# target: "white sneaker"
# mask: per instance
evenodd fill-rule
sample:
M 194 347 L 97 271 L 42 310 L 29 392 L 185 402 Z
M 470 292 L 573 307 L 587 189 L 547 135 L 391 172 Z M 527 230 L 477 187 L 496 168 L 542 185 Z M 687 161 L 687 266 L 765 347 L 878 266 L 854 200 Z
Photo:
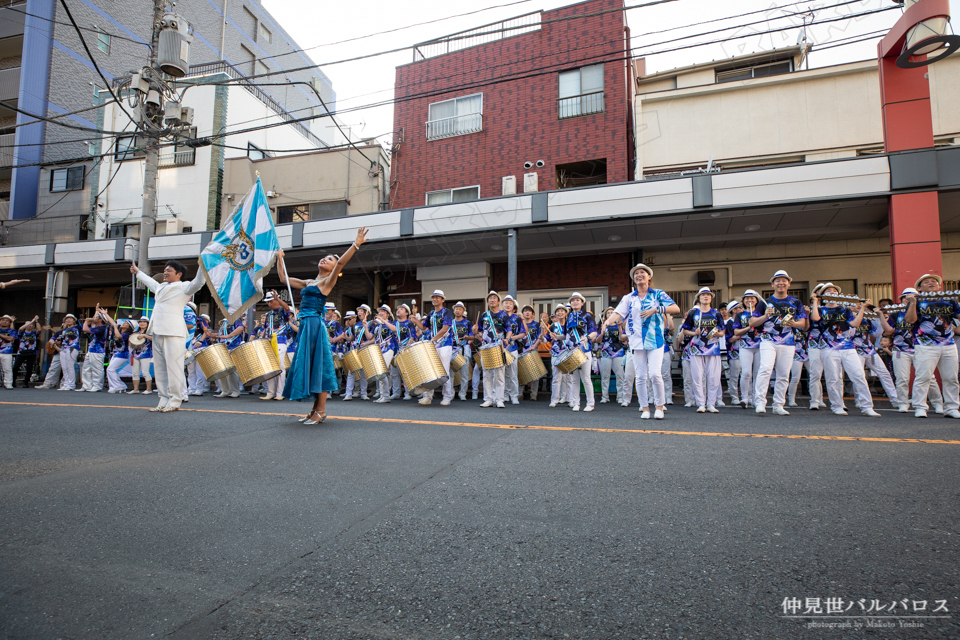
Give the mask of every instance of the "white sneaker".
M 451 400 L 447 399 L 443 399 L 440 404 L 442 405 L 440 406 L 448 406 L 451 404 Z
M 917 418 L 926 418 L 927 416 L 927 411 L 924 409 L 917 409 L 913 415 Z
M 766 410 L 764 406 L 758 406 L 760 405 L 756 406 L 755 411 L 758 414 L 765 414 Z
M 602 398 L 600 402 L 602 404 L 604 404 L 609 403 L 609 399 L 607 398 Z
M 707 412 L 712 413 L 719 413 L 719 410 L 714 406 L 708 406 L 706 409 Z
M 880 414 L 873 409 L 871 408 L 866 408 L 868 409 L 861 410 L 861 414 L 865 416 L 872 417 L 881 417 L 881 414 Z
M 351 401 L 352 399 L 352 395 L 345 395 L 342 399 L 342 401 Z
M 493 406 L 493 402 L 492 401 L 486 400 L 480 406 L 483 408 L 488 408 Z
M 275 396 L 272 394 L 268 394 L 258 398 L 261 400 L 272 400 Z
M 699 413 L 705 413 L 706 411 L 706 407 L 702 405 L 701 405 L 697 408 L 696 412 Z
M 693 406 L 693 404 L 692 402 L 688 402 L 683 405 L 688 408 L 689 408 Z
M 592 405 L 588 405 L 584 408 L 584 412 L 590 412 L 594 411 L 594 406 Z
M 223 398 L 228 397 L 229 394 L 227 394 L 222 392 L 215 395 L 213 396 L 216 398 Z
M 673 405 L 674 403 L 672 399 L 667 399 L 665 403 L 665 405 Z
M 146 391 L 146 390 L 140 393 L 143 395 L 150 395 L 154 392 L 152 391 Z
M 909 412 L 910 408 L 908 404 L 900 404 L 898 408 L 898 412 L 901 413 L 907 413 Z
M 794 400 L 792 400 L 788 402 L 788 406 L 791 407 L 797 407 L 799 406 L 797 402 Z
M 382 403 L 389 403 L 391 399 L 387 398 L 381 397 L 374 401 L 374 403 L 384 404 Z
M 641 419 L 646 420 L 650 419 L 651 415 L 649 409 L 650 408 L 643 408 L 642 411 L 641 415 Z
M 790 413 L 780 406 L 774 406 L 772 411 L 776 415 L 784 416 L 788 416 L 791 414 Z
M 505 408 L 505 405 L 503 401 L 499 401 L 501 402 L 497 402 L 497 407 L 500 408 Z
M 281 395 L 278 395 L 274 397 L 274 400 L 279 401 L 285 400 L 283 399 L 285 398 Z
M 126 394 L 129 395 L 139 394 L 141 393 L 137 390 L 129 390 L 131 391 L 127 391 Z
M 847 416 L 848 414 L 846 410 L 844 409 L 836 409 L 831 412 L 834 414 L 840 416 Z
M 237 398 L 241 395 L 240 394 L 239 392 L 232 392 L 229 397 L 232 398 Z
M 722 400 L 718 400 L 716 406 L 720 407 L 724 407 L 726 406 L 723 402 Z
M 185 403 L 189 402 L 188 398 L 181 398 L 181 403 Z
M 404 394 L 403 399 L 404 400 L 406 401 L 414 399 L 408 394 Z M 474 401 L 475 400 L 479 398 L 474 397 Z
M 943 415 L 944 413 L 944 409 L 943 405 L 936 405 L 934 407 L 935 413 Z
M 654 419 L 660 420 L 664 418 L 664 411 L 661 409 L 656 409 L 654 413 Z
M 960 419 L 960 411 L 956 410 L 949 410 L 944 413 L 944 417 L 956 419 Z
M 551 402 L 549 405 L 550 408 L 555 408 L 557 406 L 557 402 Z
M 580 410 L 580 406 L 578 405 L 576 405 L 572 407 L 572 411 L 577 412 L 581 411 Z
M 629 407 L 629 403 L 623 402 L 625 403 L 621 403 L 621 406 L 625 408 L 628 407 Z
M 418 403 L 418 404 L 426 406 L 431 405 L 432 401 L 432 398 L 428 397 L 426 397 L 421 399 Z
M 517 396 L 512 396 L 511 399 L 511 404 L 515 405 L 519 405 L 520 404 L 519 400 Z
M 817 402 L 811 402 L 809 408 L 811 410 L 815 410 L 813 411 L 819 410 L 820 406 Z

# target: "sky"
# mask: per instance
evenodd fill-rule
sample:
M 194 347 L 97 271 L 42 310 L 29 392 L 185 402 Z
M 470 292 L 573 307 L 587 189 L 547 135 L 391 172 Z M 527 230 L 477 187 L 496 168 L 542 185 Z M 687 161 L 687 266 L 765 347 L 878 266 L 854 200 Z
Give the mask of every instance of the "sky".
M 393 105 L 370 106 L 392 99 L 396 66 L 412 62 L 412 44 L 539 10 L 550 9 L 571 4 L 571 0 L 464 0 L 454 3 L 431 0 L 366 0 L 361 3 L 306 0 L 261 0 L 263 4 L 331 80 L 337 95 L 337 111 L 355 138 L 377 137 L 389 143 L 393 119 Z M 794 0 L 676 0 L 669 3 L 627 10 L 627 21 L 632 34 L 635 57 L 645 56 L 649 73 L 755 52 L 795 45 L 803 31 L 803 19 L 795 13 L 813 9 L 813 24 L 807 27 L 807 38 L 815 45 L 808 62 L 812 68 L 874 58 L 881 33 L 865 42 L 817 50 L 891 27 L 900 15 L 899 9 L 840 21 L 817 23 L 894 5 L 891 0 L 862 0 L 839 7 L 831 7 L 845 0 L 818 0 L 794 4 Z M 728 38 L 736 34 L 750 37 L 672 52 L 660 50 L 695 43 Z M 398 52 L 352 62 L 336 63 L 347 58 L 403 48 Z M 727 27 L 726 31 L 668 43 L 674 39 Z M 952 15 L 960 17 L 960 0 L 950 0 Z M 789 30 L 773 34 L 757 35 L 762 31 L 790 26 Z M 726 21 L 697 26 L 701 22 L 726 17 Z M 625 0 L 626 6 L 641 4 L 646 0 Z M 763 10 L 758 14 L 737 18 L 731 16 Z M 475 11 L 472 15 L 442 19 Z M 307 7 L 318 7 L 317 11 L 303 11 Z M 389 29 L 394 32 L 370 36 Z M 740 26 L 748 22 L 760 22 L 749 26 Z

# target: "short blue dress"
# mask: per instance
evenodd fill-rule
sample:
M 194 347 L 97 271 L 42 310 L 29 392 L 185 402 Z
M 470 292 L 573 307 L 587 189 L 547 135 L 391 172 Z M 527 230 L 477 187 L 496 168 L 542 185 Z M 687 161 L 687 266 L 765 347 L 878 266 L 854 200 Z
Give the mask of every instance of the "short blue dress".
M 332 349 L 323 315 L 326 297 L 316 285 L 310 285 L 301 290 L 301 307 L 298 317 L 300 323 L 295 352 L 286 379 L 283 396 L 291 400 L 314 400 L 316 394 L 336 391 L 339 387 L 334 364 Z

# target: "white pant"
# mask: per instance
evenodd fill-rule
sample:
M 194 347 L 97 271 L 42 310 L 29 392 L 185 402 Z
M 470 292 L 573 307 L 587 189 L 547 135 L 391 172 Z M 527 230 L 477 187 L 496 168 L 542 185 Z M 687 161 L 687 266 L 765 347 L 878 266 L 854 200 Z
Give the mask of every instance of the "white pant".
M 741 370 L 740 387 L 741 400 L 748 406 L 752 406 L 754 402 L 755 383 L 759 370 L 760 362 L 759 349 L 740 349 Z
M 625 381 L 622 361 L 621 357 L 612 358 L 608 357 L 601 357 L 600 362 L 601 385 L 602 389 L 601 396 L 604 400 L 609 400 L 609 391 L 611 371 L 614 373 L 617 392 L 617 403 L 623 403 L 625 396 Z
M 756 407 L 766 407 L 766 394 L 772 374 L 776 370 L 776 383 L 773 400 L 773 406 L 782 408 L 786 401 L 786 394 L 789 382 L 789 375 L 795 355 L 795 347 L 791 345 L 775 345 L 769 341 L 762 341 L 759 349 L 760 367 L 755 383 L 755 391 L 754 402 Z
M 481 366 L 475 362 L 473 363 L 472 380 L 472 389 L 475 396 L 478 394 L 482 376 L 483 374 L 483 370 Z
M 563 402 L 572 402 L 572 391 L 570 388 L 570 375 L 563 372 L 557 367 L 558 359 L 555 355 L 551 357 L 552 368 L 551 404 Z
M 741 400 L 740 386 L 739 386 L 741 374 L 741 363 L 739 359 L 728 359 L 728 368 L 726 374 L 728 389 L 732 404 L 739 404 Z
M 54 354 L 50 364 L 44 381 L 42 386 L 52 388 L 58 384 L 61 374 L 60 353 Z
M 352 396 L 354 392 L 354 385 L 358 387 L 359 394 L 362 399 L 367 399 L 367 381 L 365 371 L 361 369 L 356 372 L 352 372 L 348 373 L 345 389 L 345 397 Z M 408 390 L 409 392 L 413 390 Z
M 483 378 L 484 400 L 487 402 L 501 403 L 504 401 L 505 381 L 505 367 L 501 367 L 494 369 L 483 369 Z
M 446 401 L 452 400 L 454 394 L 453 387 L 453 375 L 450 369 L 450 362 L 453 356 L 453 346 L 446 346 L 444 347 L 438 347 L 437 351 L 446 373 L 448 377 L 442 388 L 442 399 Z M 426 392 L 425 397 L 433 398 L 436 389 Z
M 195 360 L 186 366 L 187 375 L 188 392 L 192 394 L 201 394 L 209 390 L 209 385 L 201 368 Z
M 388 399 L 391 395 L 391 388 L 393 380 L 392 367 L 391 367 L 394 357 L 394 350 L 390 350 L 383 353 L 383 358 L 387 368 L 388 372 L 384 377 L 377 381 L 378 388 L 381 399 Z
M 226 395 L 231 395 L 235 393 L 239 394 L 242 388 L 241 381 L 238 373 L 235 371 L 225 377 L 218 380 L 217 383 L 221 394 Z
M 692 381 L 692 373 L 689 358 L 685 359 L 681 358 L 681 368 L 683 385 L 684 399 L 685 404 L 693 404 L 695 400 Z
M 470 368 L 471 362 L 471 354 L 469 346 L 463 346 L 462 351 L 467 360 L 467 361 L 459 371 L 460 377 L 460 381 L 459 396 L 461 400 L 466 400 L 469 386 L 470 386 L 470 377 L 471 373 Z
M 183 337 L 177 336 L 155 335 L 153 337 L 153 350 L 154 374 L 160 400 L 158 406 L 168 406 L 176 407 L 180 406 L 185 385 L 184 362 L 186 349 Z
M 874 354 L 870 356 L 861 356 L 861 362 L 879 379 L 884 390 L 889 400 L 893 405 L 897 405 L 898 400 L 896 388 L 888 370 L 878 354 Z
M 133 359 L 132 364 L 132 377 L 134 384 L 138 384 L 141 374 L 145 381 L 150 382 L 153 380 L 150 371 L 150 366 L 153 362 L 153 358 L 147 358 L 145 359 Z
M 284 361 L 287 348 L 286 343 L 278 343 L 279 360 L 281 364 L 281 374 L 265 382 L 267 391 L 267 395 L 278 396 L 282 396 L 285 385 L 286 371 L 282 365 Z
M 897 399 L 899 405 L 910 405 L 911 401 L 910 384 L 910 378 L 911 370 L 914 360 L 914 353 L 895 352 L 893 355 L 893 367 L 896 380 Z M 938 384 L 934 378 L 928 389 L 928 397 L 935 408 L 939 407 L 942 408 L 943 402 L 943 398 Z
M 807 364 L 808 380 L 808 386 L 811 400 L 811 404 L 825 405 L 823 397 L 821 380 L 823 375 L 823 368 L 822 355 L 825 351 L 818 348 L 808 348 L 808 360 Z
M 857 406 L 862 410 L 873 409 L 873 403 L 865 377 L 862 363 L 859 356 L 854 349 L 828 349 L 821 351 L 821 358 L 828 395 L 832 410 L 844 409 L 843 398 L 843 375 L 845 371 L 853 386 Z
M 62 349 L 60 353 L 60 359 L 62 370 L 62 374 L 61 389 L 76 389 L 76 372 L 75 368 L 78 351 L 75 349 Z
M 12 367 L 13 361 L 13 354 L 0 354 L 0 380 L 7 389 L 13 389 L 13 371 Z
M 580 385 L 582 383 L 586 397 L 586 406 L 591 407 L 595 406 L 595 399 L 594 390 L 591 377 L 592 363 L 592 353 L 585 353 L 586 361 L 577 369 L 570 373 L 573 396 L 570 400 L 574 403 L 574 407 L 580 407 Z
M 794 361 L 791 367 L 788 394 L 788 400 L 790 404 L 794 404 L 796 401 L 796 396 L 800 381 L 804 363 L 803 361 L 794 360 Z
M 697 355 L 690 358 L 689 365 L 690 375 L 693 389 L 694 403 L 698 406 L 716 406 L 717 400 L 720 399 L 721 356 L 707 356 Z
M 109 385 L 109 391 L 113 392 L 126 391 L 127 387 L 120 377 L 118 371 L 128 362 L 128 358 L 115 356 L 111 358 L 106 374 Z
M 88 352 L 85 357 L 81 371 L 82 390 L 87 391 L 99 391 L 103 389 L 104 375 L 104 353 L 90 353 Z
M 636 388 L 641 409 L 648 407 L 651 399 L 648 393 L 647 379 L 652 383 L 653 391 L 653 400 L 656 407 L 662 407 L 665 402 L 665 391 L 664 387 L 662 365 L 665 351 L 660 348 L 649 350 L 632 350 L 632 356 L 636 378 Z
M 668 349 L 663 351 L 661 370 L 664 389 L 665 402 L 672 403 L 673 390 L 672 367 L 672 353 Z M 647 391 L 652 396 L 652 388 Z
M 956 345 L 938 346 L 915 345 L 914 366 L 916 372 L 913 390 L 913 409 L 927 409 L 926 399 L 930 385 L 936 385 L 934 374 L 935 370 L 939 371 L 943 389 L 943 405 L 945 411 L 960 410 L 960 384 L 958 384 L 958 365 L 960 361 Z
M 512 399 L 518 397 L 520 393 L 518 378 L 518 351 L 512 351 L 514 358 L 511 364 L 505 366 L 505 397 Z

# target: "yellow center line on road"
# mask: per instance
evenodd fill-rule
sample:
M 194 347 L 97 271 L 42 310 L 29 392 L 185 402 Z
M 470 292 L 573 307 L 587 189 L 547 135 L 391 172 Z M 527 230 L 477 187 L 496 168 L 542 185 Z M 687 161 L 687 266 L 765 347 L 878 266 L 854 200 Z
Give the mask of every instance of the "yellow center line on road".
M 749 438 L 873 442 L 937 444 L 960 445 L 960 440 L 952 440 L 819 435 L 742 433 L 724 432 L 704 432 L 646 429 L 624 429 L 593 427 L 568 427 L 457 422 L 350 416 L 339 416 L 327 415 L 330 420 L 411 424 L 521 430 L 570 431 L 613 433 L 626 433 L 695 436 Z M 49 407 L 75 407 L 147 411 L 150 407 L 135 407 L 108 405 L 37 403 L 22 402 L 0 402 L 0 405 L 15 405 Z M 284 417 L 301 417 L 302 413 L 259 412 L 212 409 L 200 409 L 180 408 L 181 412 L 229 414 Z

